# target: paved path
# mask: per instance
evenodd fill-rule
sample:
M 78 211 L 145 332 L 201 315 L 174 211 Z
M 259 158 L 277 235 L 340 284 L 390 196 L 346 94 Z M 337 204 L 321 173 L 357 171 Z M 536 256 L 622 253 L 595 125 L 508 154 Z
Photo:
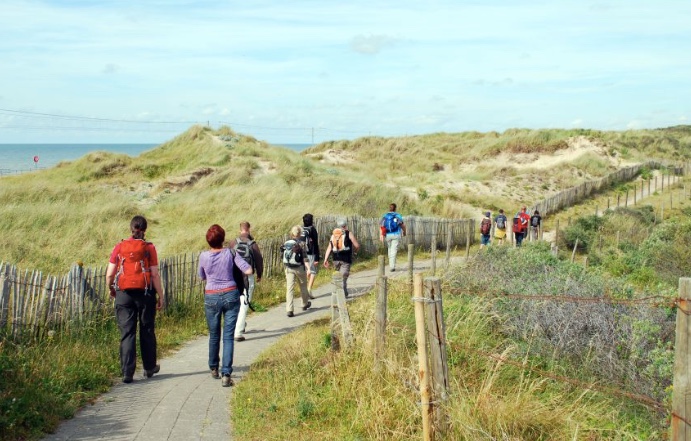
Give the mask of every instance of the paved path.
M 229 400 L 232 388 L 221 388 L 221 381 L 211 378 L 207 365 L 208 337 L 202 336 L 184 345 L 178 352 L 160 361 L 161 372 L 148 380 L 138 373 L 131 384 L 117 383 L 94 403 L 80 410 L 73 419 L 63 422 L 55 433 L 45 437 L 45 441 L 70 440 L 90 441 L 95 440 L 157 441 L 162 440 L 230 440 L 231 436 Z M 330 316 L 331 283 L 313 290 L 316 297 L 312 302 L 312 308 L 305 312 L 297 306 L 294 318 L 287 318 L 283 303 L 266 312 L 253 314 L 248 318 L 246 340 L 235 344 L 234 370 L 233 377 L 236 382 L 240 381 L 260 353 L 272 345 L 281 337 L 302 325 L 320 318 Z M 350 293 L 355 297 L 367 293 L 376 281 L 376 269 L 351 274 L 348 284 Z M 415 272 L 430 268 L 430 260 L 415 263 Z M 408 271 L 398 271 L 387 276 L 406 276 Z M 441 267 L 443 260 L 438 260 L 437 264 Z

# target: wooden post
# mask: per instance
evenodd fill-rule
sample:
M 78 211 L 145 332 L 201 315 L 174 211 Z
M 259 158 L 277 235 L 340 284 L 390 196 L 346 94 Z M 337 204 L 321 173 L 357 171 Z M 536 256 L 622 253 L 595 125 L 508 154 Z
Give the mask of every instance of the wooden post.
M 578 238 L 577 238 L 574 244 L 574 246 L 571 258 L 571 259 L 572 264 L 575 260 L 575 257 L 578 244 Z
M 556 220 L 555 233 L 555 245 L 558 244 L 559 236 L 559 219 Z
M 382 255 L 378 256 L 378 266 L 377 277 L 379 278 L 384 276 L 385 274 L 385 264 L 386 256 Z
M 452 243 L 452 225 L 449 223 L 447 223 L 447 232 L 446 245 L 445 266 L 448 268 L 450 264 L 451 245 Z
M 626 207 L 624 208 L 628 207 L 628 199 L 629 195 L 629 191 L 628 188 L 626 191 L 624 207 Z
M 387 277 L 382 275 L 378 277 L 377 282 L 378 289 L 377 294 L 375 316 L 375 342 L 374 361 L 375 371 L 379 371 L 381 367 L 381 361 L 385 352 L 385 341 L 387 321 Z
M 332 280 L 335 287 L 332 297 L 332 308 L 337 310 L 337 314 L 338 327 L 340 327 L 340 335 L 346 348 L 350 347 L 353 342 L 352 330 L 350 322 L 349 315 L 346 304 L 345 294 L 343 290 L 343 280 L 341 275 L 338 273 L 333 275 Z M 334 314 L 332 310 L 332 348 L 333 346 L 333 336 L 334 322 L 333 324 Z M 334 306 L 334 296 L 335 298 L 335 309 Z
M 466 258 L 470 257 L 469 256 L 470 251 L 471 227 L 470 222 L 466 222 Z
M 421 273 L 416 273 L 414 276 L 413 288 L 414 292 L 414 305 L 416 324 L 416 335 L 419 369 L 419 384 L 421 399 L 421 406 L 423 430 L 423 440 L 428 441 L 434 440 L 433 428 L 431 423 L 433 414 L 433 406 L 431 402 L 430 385 L 428 374 L 427 345 L 425 322 L 425 315 L 423 293 L 423 282 Z
M 633 193 L 634 201 L 633 200 L 634 207 L 637 203 L 637 184 L 634 183 L 634 189 Z
M 607 210 L 611 209 L 610 208 L 610 199 L 608 196 L 607 201 Z
M 342 279 L 340 275 L 334 275 L 332 279 L 333 280 L 334 288 L 332 292 L 331 301 L 331 351 L 339 351 L 340 349 L 339 327 L 338 314 L 338 290 L 337 288 L 339 281 L 342 287 Z
M 620 194 L 617 194 L 617 208 L 619 208 L 620 204 Z
M 414 244 L 409 244 L 408 247 L 408 272 L 409 280 L 412 285 L 413 282 L 413 275 L 414 253 Z
M 644 196 L 643 191 L 644 193 L 644 183 L 645 182 L 641 181 L 641 186 L 640 197 L 642 200 Z
M 437 237 L 437 233 L 436 222 L 434 222 L 433 226 L 433 230 L 431 246 L 431 273 L 433 277 L 436 273 L 436 265 Z
M 679 297 L 676 314 L 676 320 L 675 351 L 673 371 L 673 387 L 671 421 L 671 441 L 691 441 L 691 426 L 685 422 L 691 419 L 691 374 L 689 360 L 689 350 L 691 330 L 691 316 L 688 315 L 691 310 L 691 278 L 679 278 Z
M 446 349 L 445 330 L 441 285 L 441 280 L 437 278 L 424 278 L 424 294 L 426 310 L 426 321 L 427 335 L 429 335 L 430 363 L 433 397 L 435 401 L 445 402 L 448 398 L 449 383 L 447 353 Z M 434 409 L 434 432 L 442 439 L 447 431 L 448 419 L 442 412 L 443 406 L 436 405 Z

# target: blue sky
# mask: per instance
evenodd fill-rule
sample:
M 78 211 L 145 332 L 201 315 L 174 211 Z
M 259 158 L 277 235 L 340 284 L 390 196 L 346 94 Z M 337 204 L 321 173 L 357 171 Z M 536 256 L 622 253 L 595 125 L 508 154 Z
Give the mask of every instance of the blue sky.
M 498 0 L 362 1 L 334 2 L 326 0 L 256 1 L 164 0 L 60 1 L 2 0 L 0 10 L 0 143 L 41 142 L 162 142 L 187 129 L 191 124 L 230 125 L 234 130 L 273 143 L 309 143 L 371 135 L 400 136 L 438 132 L 501 131 L 511 128 L 586 128 L 620 130 L 690 124 L 691 109 L 691 1 L 510 1 Z

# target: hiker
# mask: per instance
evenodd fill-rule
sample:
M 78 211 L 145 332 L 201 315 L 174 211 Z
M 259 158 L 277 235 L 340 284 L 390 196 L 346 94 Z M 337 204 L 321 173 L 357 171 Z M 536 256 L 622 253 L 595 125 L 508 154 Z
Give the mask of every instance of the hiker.
M 541 228 L 541 224 L 542 218 L 538 210 L 535 210 L 533 214 L 530 218 L 530 222 L 531 240 L 539 240 L 539 232 Z
M 302 240 L 306 245 L 306 254 L 308 259 L 309 267 L 307 286 L 310 299 L 314 299 L 312 292 L 313 285 L 319 268 L 320 252 L 318 241 L 318 233 L 313 224 L 313 215 L 307 212 L 303 217 Z
M 495 217 L 494 222 L 494 228 L 495 226 L 494 235 L 495 240 L 496 238 L 497 245 L 502 245 L 504 242 L 507 235 L 506 228 L 507 222 L 507 218 L 505 214 L 503 209 L 499 209 L 499 214 Z
M 353 233 L 348 230 L 346 218 L 339 218 L 336 223 L 336 227 L 333 231 L 324 256 L 324 267 L 328 269 L 329 265 L 328 258 L 332 255 L 333 262 L 335 270 L 339 271 L 342 277 L 343 284 L 342 284 L 345 297 L 348 298 L 349 294 L 347 288 L 347 283 L 353 258 L 353 253 L 357 253 L 360 247 L 359 243 Z
M 240 232 L 233 245 L 234 250 L 252 267 L 253 273 L 248 275 L 244 274 L 244 286 L 245 290 L 241 294 L 241 304 L 234 335 L 235 341 L 240 342 L 245 340 L 246 319 L 248 311 L 251 306 L 253 292 L 255 288 L 255 283 L 260 283 L 263 273 L 263 257 L 258 245 L 254 240 L 250 232 L 251 226 L 249 222 L 245 221 L 240 223 Z
M 281 246 L 282 257 L 286 278 L 286 311 L 288 317 L 294 317 L 294 293 L 295 283 L 298 283 L 301 295 L 303 312 L 311 307 L 307 285 L 307 271 L 309 271 L 309 264 L 305 257 L 305 251 L 301 242 L 299 239 L 302 233 L 302 226 L 296 225 L 290 229 L 290 239 Z
M 234 384 L 231 378 L 234 352 L 234 333 L 240 309 L 241 288 L 244 283 L 243 276 L 252 274 L 252 267 L 240 255 L 229 248 L 223 246 L 225 239 L 225 231 L 220 225 L 214 224 L 208 230 L 206 234 L 206 240 L 211 249 L 200 253 L 198 274 L 201 280 L 206 281 L 205 287 L 204 304 L 206 318 L 209 331 L 209 342 L 208 363 L 212 378 L 217 379 L 222 377 L 222 387 L 228 387 Z M 222 360 L 219 360 L 220 343 L 222 338 L 223 342 Z
M 391 272 L 395 272 L 396 262 L 396 258 L 401 236 L 406 236 L 406 227 L 404 223 L 403 218 L 400 214 L 396 212 L 397 207 L 395 203 L 391 203 L 389 206 L 389 212 L 383 215 L 380 224 L 381 235 L 380 236 L 380 241 L 383 242 L 386 240 L 388 251 L 389 267 Z
M 488 211 L 484 213 L 484 217 L 480 224 L 480 228 L 481 238 L 480 249 L 481 249 L 490 244 L 490 239 L 492 224 L 491 215 L 492 214 Z
M 513 229 L 516 243 L 516 247 L 520 247 L 528 229 L 528 225 L 530 220 L 530 216 L 526 212 L 527 208 L 523 206 L 520 212 L 517 212 L 513 220 Z
M 155 246 L 144 239 L 148 223 L 144 217 L 138 215 L 133 217 L 130 223 L 131 237 L 122 241 L 115 246 L 110 256 L 106 274 L 106 284 L 110 290 L 110 296 L 115 298 L 115 311 L 117 323 L 120 333 L 120 360 L 123 383 L 131 383 L 135 372 L 137 355 L 136 344 L 137 326 L 139 326 L 139 342 L 145 378 L 149 378 L 160 371 L 160 366 L 157 362 L 157 345 L 155 331 L 155 312 L 163 308 L 163 293 L 158 268 L 157 252 Z

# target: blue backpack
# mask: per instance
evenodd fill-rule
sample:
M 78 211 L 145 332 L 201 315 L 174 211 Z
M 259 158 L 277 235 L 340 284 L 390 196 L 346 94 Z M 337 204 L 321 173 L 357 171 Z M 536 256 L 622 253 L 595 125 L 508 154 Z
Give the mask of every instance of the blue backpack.
M 385 213 L 383 225 L 385 228 L 387 233 L 397 233 L 400 227 L 399 224 L 399 220 L 396 214 L 392 212 L 390 212 L 386 214 Z

